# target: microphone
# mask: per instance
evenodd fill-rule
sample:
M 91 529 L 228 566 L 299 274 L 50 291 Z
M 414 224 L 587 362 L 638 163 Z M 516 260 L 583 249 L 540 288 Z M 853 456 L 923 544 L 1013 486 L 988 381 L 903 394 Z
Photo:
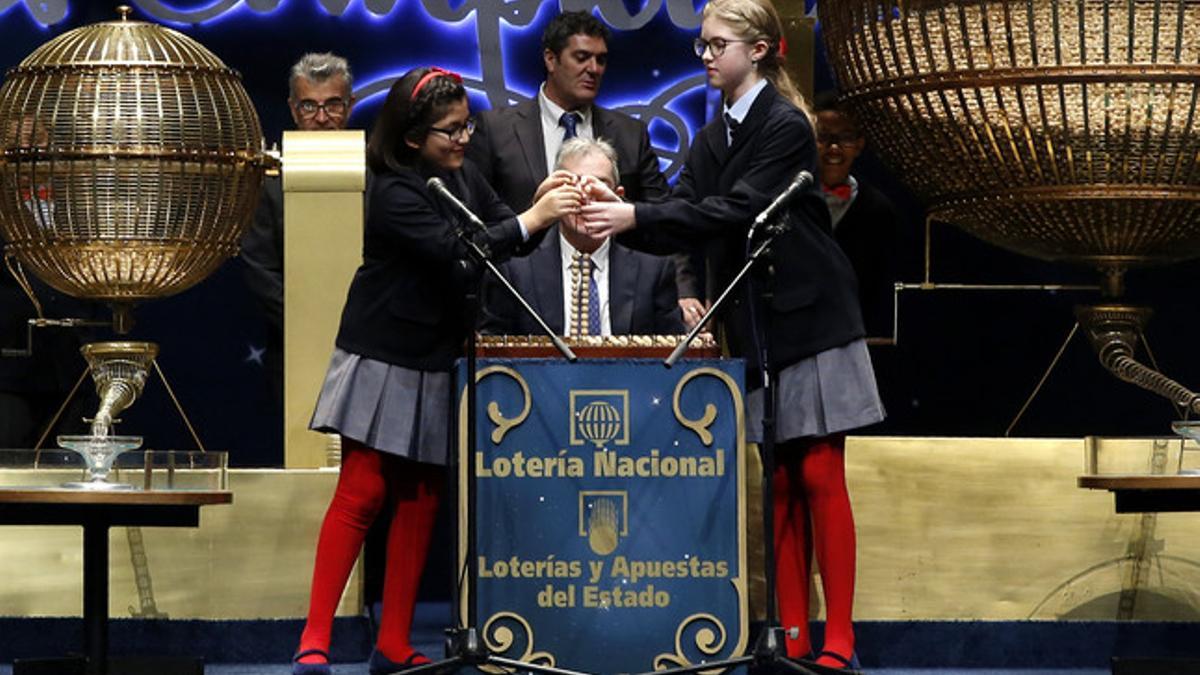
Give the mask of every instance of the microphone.
M 756 217 L 751 226 L 748 233 L 748 239 L 752 240 L 759 229 L 775 220 L 791 201 L 807 188 L 812 185 L 815 179 L 812 173 L 806 170 L 800 170 L 785 190 L 776 197 L 773 202 Z
M 428 179 L 427 184 L 427 188 L 432 192 L 454 208 L 464 219 L 476 228 L 480 230 L 486 230 L 485 224 L 464 204 L 449 190 L 444 181 L 440 178 L 435 176 Z

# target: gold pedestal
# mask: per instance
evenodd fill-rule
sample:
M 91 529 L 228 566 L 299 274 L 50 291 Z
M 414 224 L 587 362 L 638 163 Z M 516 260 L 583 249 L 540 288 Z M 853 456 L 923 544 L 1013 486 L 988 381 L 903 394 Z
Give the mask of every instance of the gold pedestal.
M 285 408 L 284 413 L 285 465 L 289 468 L 309 468 L 329 465 L 328 439 L 307 429 L 329 362 L 349 284 L 361 261 L 365 175 L 365 141 L 363 131 L 331 131 L 309 132 L 289 131 L 284 134 L 283 180 L 285 225 L 284 248 L 284 317 Z

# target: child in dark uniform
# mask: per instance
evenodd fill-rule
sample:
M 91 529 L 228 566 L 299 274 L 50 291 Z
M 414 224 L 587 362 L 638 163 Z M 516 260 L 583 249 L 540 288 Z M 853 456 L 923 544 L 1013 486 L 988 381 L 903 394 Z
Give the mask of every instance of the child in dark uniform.
M 464 318 L 465 287 L 476 280 L 463 278 L 459 261 L 469 257 L 455 233 L 453 212 L 427 189 L 425 181 L 436 175 L 489 226 L 475 237 L 499 259 L 511 254 L 525 239 L 578 209 L 582 196 L 577 186 L 559 186 L 517 217 L 501 202 L 475 167 L 463 159 L 474 125 L 460 76 L 438 68 L 419 68 L 408 72 L 392 86 L 368 143 L 368 163 L 374 175 L 369 190 L 362 259 L 349 290 L 331 362 L 310 427 L 341 434 L 343 453 L 340 477 L 319 536 L 307 620 L 293 664 L 294 675 L 329 675 L 328 653 L 333 615 L 369 526 L 384 507 L 391 511 L 379 636 L 369 666 L 373 675 L 430 662 L 411 647 L 409 634 L 418 586 L 443 484 L 449 441 L 450 370 L 470 329 Z
M 846 432 L 884 418 L 868 354 L 853 270 L 831 234 L 829 210 L 815 184 L 791 203 L 787 215 L 791 228 L 772 245 L 773 297 L 769 306 L 757 308 L 761 338 L 769 341 L 778 388 L 777 463 L 773 479 L 777 594 L 784 627 L 789 629 L 788 656 L 801 657 L 812 655 L 808 626 L 810 552 L 815 548 L 827 607 L 825 641 L 815 661 L 834 670 L 850 666 L 854 650 L 852 611 L 856 548 L 853 520 L 844 474 L 844 440 Z M 615 235 L 636 227 L 644 247 L 662 250 L 699 237 L 707 240 L 707 264 L 719 292 L 742 266 L 750 222 L 804 169 L 818 176 L 816 142 L 806 104 L 783 69 L 782 23 L 770 0 L 712 0 L 704 7 L 701 36 L 695 43 L 711 86 L 722 90 L 724 113 L 699 132 L 672 197 L 660 203 L 623 204 L 592 184 L 588 190 L 596 201 L 583 207 L 583 217 L 594 236 Z M 753 331 L 756 290 L 741 293 L 721 318 L 733 354 L 749 358 L 748 380 L 754 383 L 759 367 Z M 761 441 L 762 388 L 748 394 L 748 439 Z

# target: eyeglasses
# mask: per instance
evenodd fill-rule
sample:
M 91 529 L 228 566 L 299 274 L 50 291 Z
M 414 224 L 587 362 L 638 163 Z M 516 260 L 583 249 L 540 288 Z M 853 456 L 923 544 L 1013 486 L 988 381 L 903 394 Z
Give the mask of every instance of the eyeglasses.
M 842 148 L 859 140 L 859 136 L 855 134 L 842 134 L 822 133 L 818 132 L 816 136 L 816 143 L 826 146 L 838 145 Z
M 324 111 L 327 116 L 338 118 L 342 117 L 346 114 L 347 108 L 347 102 L 340 97 L 336 97 L 320 102 L 310 99 L 303 99 L 294 105 L 302 117 L 308 118 L 315 117 L 319 111 Z
M 751 40 L 729 39 L 716 37 L 711 40 L 704 40 L 703 38 L 697 37 L 693 42 L 693 48 L 697 57 L 703 58 L 706 51 L 710 50 L 714 58 L 720 58 L 724 53 L 728 45 L 735 42 L 744 43 L 749 43 L 756 42 Z
M 448 129 L 444 128 L 431 127 L 430 131 L 444 134 L 450 141 L 460 142 L 468 140 L 474 132 L 476 128 L 476 122 L 474 118 L 468 118 L 465 123 Z

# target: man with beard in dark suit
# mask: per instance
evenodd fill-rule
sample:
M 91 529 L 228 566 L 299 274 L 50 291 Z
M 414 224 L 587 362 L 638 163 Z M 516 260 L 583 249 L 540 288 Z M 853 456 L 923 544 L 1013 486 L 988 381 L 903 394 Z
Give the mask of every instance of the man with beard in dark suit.
M 619 161 L 620 184 L 631 201 L 655 200 L 668 194 L 668 186 L 651 147 L 646 124 L 623 113 L 594 105 L 608 61 L 609 28 L 588 12 L 565 12 L 554 18 L 543 32 L 542 41 L 546 78 L 535 98 L 514 106 L 486 111 L 479 115 L 476 130 L 468 150 L 468 157 L 477 165 L 504 202 L 518 212 L 527 208 L 541 193 L 572 177 L 550 174 L 562 142 L 571 138 L 606 139 L 614 148 Z M 686 256 L 676 256 L 679 302 L 685 321 L 693 324 L 703 313 L 701 286 Z
M 672 260 L 631 250 L 612 240 L 594 238 L 579 229 L 574 219 L 568 217 L 555 226 L 529 256 L 509 260 L 500 269 L 551 328 L 561 335 L 681 334 L 684 330 L 674 284 L 674 266 Z M 562 144 L 555 172 L 570 176 L 581 184 L 597 180 L 619 195 L 623 194 L 614 150 L 607 141 L 576 138 Z M 485 287 L 483 332 L 495 334 L 540 334 L 538 324 L 492 279 Z

